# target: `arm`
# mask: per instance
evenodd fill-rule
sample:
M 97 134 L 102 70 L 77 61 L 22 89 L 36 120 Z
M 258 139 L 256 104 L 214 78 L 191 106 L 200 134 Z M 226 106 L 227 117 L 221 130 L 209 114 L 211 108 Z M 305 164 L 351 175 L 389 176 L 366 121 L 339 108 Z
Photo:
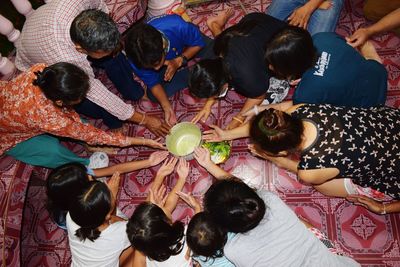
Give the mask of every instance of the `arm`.
M 345 198 L 356 205 L 360 205 L 375 213 L 379 214 L 396 213 L 400 212 L 400 201 L 394 201 L 386 204 L 381 202 L 376 201 L 371 198 L 365 196 L 357 195 L 352 195 Z
M 245 118 L 244 114 L 251 108 L 262 103 L 265 98 L 265 94 L 262 95 L 256 98 L 247 98 L 241 110 L 240 111 L 234 118 L 236 118 L 231 121 L 226 128 L 228 130 L 233 129 L 241 125 L 240 121 L 244 122 Z
M 96 177 L 102 177 L 111 175 L 117 172 L 121 173 L 121 174 L 130 172 L 141 169 L 148 168 L 158 165 L 160 163 L 165 160 L 168 155 L 168 152 L 164 151 L 159 151 L 151 154 L 149 158 L 144 160 L 128 162 L 123 163 L 108 167 L 103 168 L 95 169 L 93 171 Z
M 150 89 L 152 93 L 158 101 L 163 109 L 166 122 L 170 125 L 174 125 L 177 121 L 175 113 L 172 108 L 171 104 L 166 94 L 164 89 L 161 84 L 157 84 Z
M 180 157 L 179 162 L 177 167 L 178 179 L 175 185 L 169 193 L 164 206 L 164 210 L 167 215 L 171 218 L 172 213 L 175 209 L 179 198 L 178 192 L 182 190 L 189 172 L 189 164 L 185 159 L 181 158 Z
M 208 98 L 204 106 L 201 111 L 198 112 L 196 116 L 192 119 L 191 123 L 196 123 L 200 120 L 204 123 L 205 123 L 211 112 L 211 109 L 214 104 L 216 101 L 214 97 L 209 97 L 211 98 Z
M 301 27 L 301 28 L 306 29 L 311 15 L 321 4 L 325 0 L 309 0 L 308 2 L 301 7 L 297 8 L 289 17 L 288 20 L 290 25 Z
M 164 66 L 165 64 L 167 67 L 164 77 L 165 82 L 166 81 L 171 81 L 171 80 L 176 72 L 183 64 L 183 56 L 188 60 L 190 59 L 202 49 L 202 46 L 190 46 L 192 47 L 187 47 L 182 54 L 174 58 L 169 60 L 165 60 Z
M 250 133 L 249 134 L 250 128 L 250 123 L 246 123 L 239 127 L 229 130 L 223 130 L 217 126 L 215 125 L 210 125 L 210 128 L 212 128 L 212 130 L 208 130 L 204 132 L 203 139 L 207 141 L 214 142 L 218 142 L 228 140 L 233 140 L 241 138 L 249 137 Z
M 213 176 L 217 179 L 221 180 L 231 176 L 231 174 L 230 174 L 211 161 L 210 153 L 207 149 L 203 148 L 196 148 L 194 152 L 194 156 L 197 162 L 203 167 Z
M 372 36 L 376 34 L 391 30 L 396 28 L 400 26 L 400 7 L 387 15 L 374 24 L 368 27 L 359 29 L 355 32 L 349 37 L 346 37 L 347 43 L 352 46 L 355 47 L 361 46 L 363 44 Z
M 283 168 L 288 170 L 296 174 L 298 173 L 298 166 L 299 162 L 298 160 L 294 160 L 287 156 L 280 156 L 274 157 L 268 154 L 263 151 L 257 150 L 255 146 L 253 145 L 249 145 L 250 152 L 255 155 L 259 157 L 270 161 L 280 168 Z

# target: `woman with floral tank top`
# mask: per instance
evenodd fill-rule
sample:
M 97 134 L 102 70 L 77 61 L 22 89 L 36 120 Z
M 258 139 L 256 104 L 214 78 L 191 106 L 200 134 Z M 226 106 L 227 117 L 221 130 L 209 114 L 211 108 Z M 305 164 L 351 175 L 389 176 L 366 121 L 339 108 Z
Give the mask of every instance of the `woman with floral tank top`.
M 11 81 L 0 81 L 0 155 L 5 153 L 17 159 L 29 164 L 53 168 L 69 162 L 79 162 L 86 165 L 89 163 L 88 159 L 80 158 L 59 143 L 58 139 L 53 136 L 65 137 L 83 141 L 91 145 L 110 145 L 122 147 L 133 145 L 145 145 L 160 148 L 164 148 L 161 144 L 153 140 L 125 136 L 119 133 L 106 132 L 91 125 L 82 123 L 79 116 L 71 107 L 81 101 L 85 96 L 89 88 L 89 78 L 83 70 L 72 64 L 62 62 L 46 67 L 42 63 L 34 66 Z

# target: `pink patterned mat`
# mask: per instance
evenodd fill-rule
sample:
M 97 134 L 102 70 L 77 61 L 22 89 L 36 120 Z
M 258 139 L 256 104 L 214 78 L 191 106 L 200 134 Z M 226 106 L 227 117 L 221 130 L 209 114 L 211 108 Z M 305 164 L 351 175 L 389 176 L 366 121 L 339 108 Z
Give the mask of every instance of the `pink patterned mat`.
M 232 156 L 222 167 L 240 177 L 247 177 L 254 185 L 276 192 L 301 216 L 307 219 L 315 226 L 323 230 L 341 251 L 351 255 L 364 266 L 400 266 L 400 214 L 381 216 L 369 212 L 361 207 L 355 206 L 342 199 L 325 197 L 312 189 L 296 182 L 295 176 L 267 162 L 258 159 L 250 155 L 247 150 L 248 140 L 234 141 Z M 26 201 L 23 221 L 21 258 L 22 266 L 69 266 L 70 256 L 66 233 L 55 225 L 49 218 L 45 206 L 46 199 L 44 183 L 48 170 L 40 168 L 35 168 L 32 175 Z M 375 37 L 374 42 L 389 72 L 389 94 L 387 104 L 394 107 L 400 107 L 400 39 L 391 34 Z M 145 199 L 146 193 L 158 167 L 127 174 L 122 181 L 118 207 L 130 217 L 136 205 Z M 207 17 L 231 6 L 237 10 L 229 23 L 237 22 L 244 14 L 236 1 L 211 3 L 194 7 L 187 11 L 194 23 L 200 25 L 201 30 L 209 34 L 205 22 Z M 367 23 L 363 17 L 361 10 L 363 0 L 345 1 L 337 32 L 342 35 L 349 35 L 356 28 Z M 207 122 L 224 126 L 239 109 L 243 99 L 233 92 L 229 92 L 228 97 L 213 108 L 213 114 Z M 192 97 L 185 90 L 173 97 L 173 106 L 180 121 L 189 121 L 201 107 L 202 103 Z M 200 197 L 212 182 L 210 175 L 192 160 L 190 174 L 184 190 Z M 145 158 L 153 151 L 146 148 L 129 148 L 121 150 L 116 156 L 111 157 L 112 164 Z M 245 4 L 247 11 L 264 11 L 269 4 L 270 0 L 246 0 Z M 187 222 L 193 213 L 181 202 L 172 216 Z M 146 112 L 161 115 L 160 108 L 148 102 L 141 102 L 137 105 Z M 146 129 L 129 125 L 127 133 L 138 136 L 153 137 Z M 81 146 L 68 144 L 75 152 L 86 155 Z M 175 183 L 175 177 L 172 175 L 166 179 L 166 184 L 170 186 Z M 107 85 L 112 86 L 102 74 L 102 78 Z

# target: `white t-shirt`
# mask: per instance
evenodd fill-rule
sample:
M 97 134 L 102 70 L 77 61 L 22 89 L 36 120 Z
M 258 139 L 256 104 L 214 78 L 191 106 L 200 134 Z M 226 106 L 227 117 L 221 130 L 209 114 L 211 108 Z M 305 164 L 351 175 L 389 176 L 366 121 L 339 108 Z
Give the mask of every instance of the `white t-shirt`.
M 185 240 L 183 248 L 179 254 L 169 257 L 166 261 L 160 262 L 153 260 L 149 259 L 151 258 L 146 257 L 146 267 L 191 267 L 191 259 L 187 260 L 185 257 L 188 249 L 187 243 Z M 185 227 L 185 231 L 186 233 L 186 229 Z
M 266 213 L 259 225 L 255 228 L 245 233 L 235 235 L 232 239 L 228 240 L 224 248 L 224 255 L 237 267 L 253 267 L 251 266 L 264 267 L 285 267 L 289 266 L 294 267 L 301 267 L 305 266 L 310 267 L 337 267 L 341 266 L 346 267 L 361 266 L 350 258 L 341 256 L 331 253 L 325 245 L 310 231 L 306 227 L 297 217 L 295 213 L 277 196 L 271 192 L 259 190 L 258 194 L 264 201 L 266 205 Z
M 126 232 L 127 221 L 116 222 L 110 225 L 104 230 L 103 230 L 98 238 L 93 242 L 87 239 L 83 242 L 75 235 L 75 231 L 80 228 L 71 218 L 68 212 L 66 220 L 69 243 L 72 256 L 72 260 L 71 267 L 119 267 L 119 257 L 123 250 L 129 247 L 130 245 Z

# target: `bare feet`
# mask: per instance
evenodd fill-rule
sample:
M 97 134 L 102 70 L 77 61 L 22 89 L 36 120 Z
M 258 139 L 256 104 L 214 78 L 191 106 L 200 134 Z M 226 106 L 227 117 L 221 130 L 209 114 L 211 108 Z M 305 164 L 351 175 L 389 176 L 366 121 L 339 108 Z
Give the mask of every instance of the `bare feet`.
M 214 37 L 220 34 L 222 31 L 226 23 L 229 19 L 229 18 L 233 16 L 234 12 L 234 10 L 233 8 L 229 8 L 223 11 L 222 11 L 215 16 L 208 19 L 206 23 L 208 27 L 212 33 Z
M 362 56 L 363 55 L 366 59 L 370 59 L 378 61 L 380 63 L 382 63 L 382 60 L 376 51 L 375 47 L 374 47 L 370 41 L 366 41 L 360 48 L 360 52 Z

